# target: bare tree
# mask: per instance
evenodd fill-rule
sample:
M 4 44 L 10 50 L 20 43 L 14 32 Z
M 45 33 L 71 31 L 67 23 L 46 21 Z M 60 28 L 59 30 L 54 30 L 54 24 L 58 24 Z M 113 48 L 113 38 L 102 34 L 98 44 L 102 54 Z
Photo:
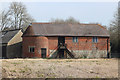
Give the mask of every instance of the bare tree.
M 66 22 L 62 19 L 57 19 L 59 18 L 55 19 L 51 19 L 51 22 L 58 23 L 62 23 Z
M 70 17 L 64 21 L 67 23 L 81 23 L 79 21 L 72 17 Z
M 5 27 L 7 30 L 8 27 L 14 29 L 18 29 L 27 27 L 28 25 L 29 24 L 35 20 L 27 13 L 27 11 L 26 7 L 23 3 L 19 2 L 12 2 L 9 7 L 9 10 L 7 11 L 4 10 L 1 14 L 1 18 L 0 16 L 1 20 L 1 25 L 2 23 L 1 27 L 2 26 L 1 30 L 3 30 Z
M 72 17 L 69 17 L 69 18 L 65 20 L 61 19 L 56 18 L 58 19 L 51 19 L 51 22 L 58 23 L 81 23 L 79 21 Z
M 11 22 L 10 11 L 2 11 L 2 14 L 1 12 L 0 17 L 1 29 L 2 30 L 7 27 L 9 28 L 11 24 Z
M 17 28 L 23 28 L 21 27 L 26 26 L 26 24 L 28 24 L 32 22 L 33 21 L 35 20 L 27 13 L 27 11 L 25 5 L 24 5 L 20 2 L 12 2 L 10 6 L 10 14 L 12 18 L 12 21 L 15 23 L 11 26 L 14 26 L 15 30 Z
M 120 34 L 120 7 L 118 7 L 118 8 L 115 15 L 114 16 L 113 22 L 112 20 L 110 26 L 109 30 L 110 34 L 110 38 L 112 45 L 111 47 L 112 51 L 113 52 L 120 53 L 120 36 L 119 38 Z

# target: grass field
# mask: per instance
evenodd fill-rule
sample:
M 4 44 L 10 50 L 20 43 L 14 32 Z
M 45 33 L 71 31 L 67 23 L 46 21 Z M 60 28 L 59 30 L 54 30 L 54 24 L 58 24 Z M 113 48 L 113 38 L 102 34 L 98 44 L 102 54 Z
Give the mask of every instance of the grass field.
M 118 60 L 116 59 L 6 59 L 2 60 L 2 77 L 5 78 L 117 78 L 118 76 Z

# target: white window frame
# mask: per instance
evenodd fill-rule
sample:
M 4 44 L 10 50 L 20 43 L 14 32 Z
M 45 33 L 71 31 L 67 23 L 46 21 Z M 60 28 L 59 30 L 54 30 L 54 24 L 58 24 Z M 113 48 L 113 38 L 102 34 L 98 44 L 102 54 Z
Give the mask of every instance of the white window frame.
M 35 46 L 29 46 L 29 53 L 35 53 Z M 34 48 L 34 52 L 31 52 L 31 48 Z
M 97 43 L 98 41 L 98 37 L 93 37 L 92 40 L 93 43 Z
M 75 43 L 78 43 L 78 37 L 72 37 L 72 41 Z

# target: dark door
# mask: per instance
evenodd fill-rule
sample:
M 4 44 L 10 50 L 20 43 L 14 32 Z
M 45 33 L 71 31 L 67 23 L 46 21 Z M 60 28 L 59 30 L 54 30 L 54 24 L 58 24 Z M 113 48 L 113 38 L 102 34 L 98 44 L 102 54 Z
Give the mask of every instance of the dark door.
M 64 46 L 65 42 L 65 37 L 58 37 L 58 46 L 61 44 L 63 44 Z M 64 58 L 64 49 L 60 49 L 59 52 L 59 58 Z
M 65 42 L 65 37 L 58 37 L 58 45 L 66 43 Z
M 6 58 L 6 46 L 2 46 L 2 58 Z
M 42 58 L 46 58 L 46 48 L 41 48 L 41 56 Z

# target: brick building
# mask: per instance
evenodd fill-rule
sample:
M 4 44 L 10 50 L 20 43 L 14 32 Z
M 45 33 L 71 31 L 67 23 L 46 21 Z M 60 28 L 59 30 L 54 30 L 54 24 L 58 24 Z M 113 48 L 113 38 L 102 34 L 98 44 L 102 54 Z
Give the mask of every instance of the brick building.
M 22 37 L 23 39 L 23 44 L 22 42 L 23 50 L 23 57 L 30 57 L 53 58 L 96 58 L 105 57 L 109 56 L 110 48 L 110 41 L 108 31 L 102 26 L 98 24 L 82 24 L 60 23 L 32 23 L 27 29 L 24 33 Z

